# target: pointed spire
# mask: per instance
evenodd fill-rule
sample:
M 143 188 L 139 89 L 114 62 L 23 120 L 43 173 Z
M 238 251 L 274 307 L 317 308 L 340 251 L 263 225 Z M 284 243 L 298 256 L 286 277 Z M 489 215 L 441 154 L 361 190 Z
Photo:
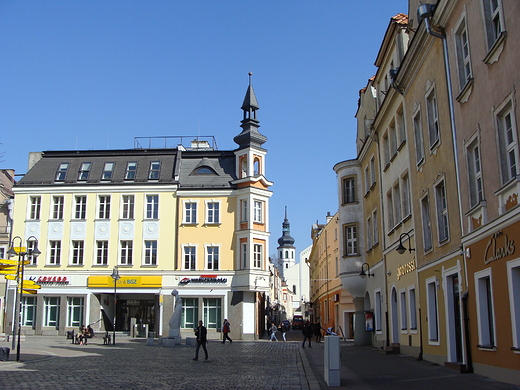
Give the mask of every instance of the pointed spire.
M 249 71 L 249 85 L 241 108 L 244 112 L 244 114 L 241 126 L 243 130 L 240 134 L 234 137 L 234 141 L 242 148 L 254 146 L 259 147 L 268 140 L 267 138 L 258 132 L 259 122 L 256 118 L 256 111 L 259 107 L 252 84 L 252 73 Z
M 287 214 L 287 206 L 285 206 L 285 217 L 284 221 L 282 225 L 282 235 L 283 236 L 278 239 L 279 247 L 293 247 L 295 240 L 291 237 L 290 232 L 290 225 Z

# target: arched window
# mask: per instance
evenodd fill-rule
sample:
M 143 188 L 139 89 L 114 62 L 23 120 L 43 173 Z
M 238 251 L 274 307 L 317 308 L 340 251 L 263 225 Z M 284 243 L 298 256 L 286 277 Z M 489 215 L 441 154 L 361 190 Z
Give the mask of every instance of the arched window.
M 241 166 L 241 178 L 243 178 L 247 177 L 247 159 L 244 155 L 244 157 L 242 157 Z
M 254 176 L 256 176 L 260 175 L 260 160 L 259 158 L 255 158 L 254 161 Z

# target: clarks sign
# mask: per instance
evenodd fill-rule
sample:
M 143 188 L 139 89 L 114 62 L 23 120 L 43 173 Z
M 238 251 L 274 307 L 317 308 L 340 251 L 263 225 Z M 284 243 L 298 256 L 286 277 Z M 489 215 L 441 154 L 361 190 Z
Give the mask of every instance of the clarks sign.
M 509 240 L 508 235 L 501 232 L 496 232 L 498 233 L 493 234 L 487 244 L 484 257 L 484 263 L 488 264 L 492 262 L 514 254 L 515 251 L 514 240 Z

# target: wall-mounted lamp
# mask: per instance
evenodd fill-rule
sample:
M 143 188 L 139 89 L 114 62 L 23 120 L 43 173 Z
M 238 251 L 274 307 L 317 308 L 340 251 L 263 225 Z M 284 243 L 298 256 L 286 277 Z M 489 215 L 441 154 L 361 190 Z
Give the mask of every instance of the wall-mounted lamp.
M 366 276 L 370 277 L 374 277 L 374 273 L 370 273 L 370 267 L 368 263 L 363 263 L 361 269 L 361 271 L 359 275 L 361 278 L 365 278 Z M 366 273 L 365 271 L 366 269 Z
M 408 239 L 409 245 L 408 251 L 410 252 L 415 251 L 415 248 L 411 248 L 410 235 L 407 233 L 402 233 L 400 236 L 399 240 L 399 244 L 397 248 L 396 249 L 399 254 L 405 254 L 403 253 L 407 250 L 403 245 L 402 240 L 405 235 Z

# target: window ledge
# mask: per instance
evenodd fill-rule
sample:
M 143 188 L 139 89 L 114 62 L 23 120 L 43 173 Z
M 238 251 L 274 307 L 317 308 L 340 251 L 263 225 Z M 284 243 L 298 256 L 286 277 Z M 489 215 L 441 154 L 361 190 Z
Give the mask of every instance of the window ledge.
M 471 95 L 474 83 L 474 79 L 470 78 L 462 89 L 459 94 L 456 98 L 457 102 L 458 102 L 462 104 L 466 103 L 469 99 L 470 95 Z
M 406 143 L 406 139 L 404 140 L 402 140 L 399 146 L 398 145 L 397 151 L 399 151 L 403 148 Z
M 487 65 L 491 65 L 496 62 L 497 62 L 504 48 L 506 39 L 507 37 L 507 31 L 501 31 L 500 35 L 493 45 L 484 59 L 483 62 L 487 64 Z
M 477 348 L 483 351 L 496 351 L 496 346 L 492 345 L 477 345 Z

